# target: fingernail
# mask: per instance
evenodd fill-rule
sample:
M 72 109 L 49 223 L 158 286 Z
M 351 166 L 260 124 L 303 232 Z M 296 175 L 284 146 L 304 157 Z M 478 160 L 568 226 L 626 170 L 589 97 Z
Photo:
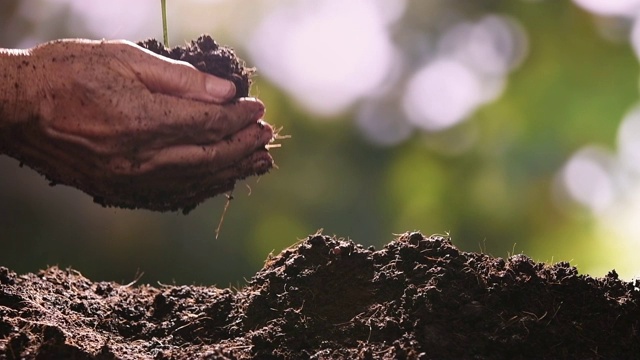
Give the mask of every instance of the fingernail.
M 253 108 L 253 111 L 251 115 L 251 119 L 254 121 L 260 120 L 265 114 L 266 110 L 264 104 L 260 101 L 258 99 L 252 98 L 244 98 L 240 100 L 246 103 L 250 103 Z
M 252 119 L 257 121 L 262 119 L 265 113 L 265 108 L 262 106 L 252 114 Z
M 205 84 L 207 92 L 213 97 L 225 100 L 229 100 L 235 96 L 236 90 L 234 83 L 230 81 L 212 77 L 208 77 Z
M 258 120 L 257 122 L 259 127 L 265 131 L 266 132 L 270 132 L 272 137 L 274 131 L 272 126 L 268 123 L 262 120 Z

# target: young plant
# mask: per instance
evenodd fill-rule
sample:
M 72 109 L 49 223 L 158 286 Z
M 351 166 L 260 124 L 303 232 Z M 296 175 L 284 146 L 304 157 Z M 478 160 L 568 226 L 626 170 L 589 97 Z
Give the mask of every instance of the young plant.
M 166 0 L 161 0 L 162 19 L 163 27 L 163 42 L 165 47 L 169 49 L 168 32 L 167 26 L 166 9 Z

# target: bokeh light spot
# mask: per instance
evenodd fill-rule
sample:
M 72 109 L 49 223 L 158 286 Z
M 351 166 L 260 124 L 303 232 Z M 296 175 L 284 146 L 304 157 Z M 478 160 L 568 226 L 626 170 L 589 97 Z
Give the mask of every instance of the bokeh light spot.
M 520 65 L 528 53 L 528 43 L 526 34 L 519 23 L 509 18 L 495 15 L 489 15 L 475 23 L 465 22 L 457 25 L 445 33 L 439 45 L 441 55 L 452 57 L 479 72 L 486 75 L 502 76 Z
M 76 15 L 68 25 L 72 33 L 82 33 L 86 27 L 96 38 L 104 37 L 111 39 L 141 39 L 155 35 L 158 31 L 149 32 L 154 29 L 156 24 L 160 24 L 157 17 L 147 15 L 160 12 L 160 1 L 146 0 L 131 1 L 125 0 L 97 1 L 67 0 L 49 0 L 53 2 L 67 4 Z
M 624 118 L 619 128 L 617 137 L 619 157 L 623 166 L 628 169 L 636 172 L 640 172 L 640 106 L 635 106 Z
M 588 208 L 595 213 L 599 213 L 607 209 L 615 201 L 615 186 L 613 177 L 611 173 L 611 160 L 609 155 L 602 150 L 594 148 L 585 148 L 572 156 L 564 167 L 562 174 L 563 183 L 568 194 L 578 203 Z
M 635 19 L 634 23 L 633 24 L 630 37 L 630 41 L 635 53 L 637 58 L 640 58 L 640 16 Z
M 404 100 L 404 109 L 410 121 L 420 127 L 432 131 L 444 130 L 458 123 L 471 114 L 481 100 L 481 87 L 480 80 L 470 69 L 456 61 L 445 59 L 440 59 L 429 64 L 415 74 L 408 84 Z
M 603 16 L 629 16 L 637 13 L 640 8 L 640 0 L 574 0 L 574 3 L 588 11 Z
M 323 0 L 310 2 L 300 2 L 288 7 L 284 6 L 278 8 L 264 18 L 249 42 L 249 50 L 261 73 L 283 88 L 311 111 L 325 115 L 333 115 L 343 110 L 357 100 L 375 90 L 386 77 L 392 65 L 393 49 L 386 26 L 387 21 L 380 16 L 373 2 L 359 0 L 342 2 Z
M 390 146 L 395 145 L 407 139 L 411 134 L 413 130 L 413 126 L 405 121 L 405 118 L 399 107 L 387 100 L 381 99 L 373 99 L 361 105 L 356 118 L 356 123 L 364 135 L 372 141 L 380 145 Z

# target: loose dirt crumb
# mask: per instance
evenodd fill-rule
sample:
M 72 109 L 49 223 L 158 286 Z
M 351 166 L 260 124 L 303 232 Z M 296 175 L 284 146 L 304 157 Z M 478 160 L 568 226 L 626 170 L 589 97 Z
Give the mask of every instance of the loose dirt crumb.
M 0 268 L 0 358 L 52 359 L 67 358 L 90 359 L 198 359 L 300 358 L 425 359 L 462 358 L 484 359 L 633 358 L 640 354 L 638 331 L 640 327 L 640 281 L 623 282 L 613 270 L 604 279 L 581 275 L 566 262 L 549 265 L 535 262 L 522 254 L 503 259 L 483 254 L 461 252 L 445 237 L 406 233 L 377 251 L 352 242 L 316 234 L 269 260 L 244 288 L 238 291 L 200 286 L 126 286 L 111 282 L 91 282 L 75 270 L 50 268 L 37 274 L 18 275 L 6 268 Z

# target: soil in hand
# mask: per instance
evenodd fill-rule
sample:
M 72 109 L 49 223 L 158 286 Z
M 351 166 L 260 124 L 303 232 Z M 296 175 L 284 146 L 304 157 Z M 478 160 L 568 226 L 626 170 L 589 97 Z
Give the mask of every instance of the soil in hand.
M 273 167 L 273 160 L 265 147 L 249 155 L 244 159 L 223 169 L 218 169 L 218 172 L 232 174 L 221 179 L 215 175 L 195 177 L 186 181 L 182 181 L 178 184 L 167 184 L 158 190 L 154 187 L 143 187 L 145 191 L 140 191 L 140 184 L 131 184 L 123 183 L 115 189 L 99 196 L 94 196 L 94 201 L 104 206 L 113 206 L 127 208 L 141 208 L 159 211 L 174 211 L 181 210 L 186 214 L 206 199 L 233 190 L 236 182 L 249 176 L 265 174 Z M 188 44 L 168 49 L 153 38 L 137 44 L 157 54 L 176 60 L 188 62 L 199 70 L 231 81 L 235 84 L 236 90 L 235 99 L 248 96 L 251 84 L 251 79 L 254 69 L 246 67 L 245 62 L 238 58 L 232 49 L 218 44 L 210 36 L 204 35 Z M 165 178 L 166 173 L 158 178 Z
M 213 287 L 125 285 L 109 282 L 92 282 L 76 271 L 51 268 L 36 274 L 18 275 L 6 268 L 0 268 L 0 358 L 53 359 L 123 359 L 144 358 L 167 359 L 247 359 L 251 358 L 292 359 L 296 358 L 431 359 L 456 358 L 491 359 L 616 359 L 635 358 L 640 352 L 640 280 L 633 283 L 619 280 L 614 270 L 602 279 L 581 275 L 567 263 L 548 265 L 534 262 L 523 254 L 503 259 L 483 254 L 461 252 L 442 236 L 423 237 L 420 233 L 406 233 L 379 250 L 326 236 L 313 235 L 269 260 L 244 289 L 235 291 Z

